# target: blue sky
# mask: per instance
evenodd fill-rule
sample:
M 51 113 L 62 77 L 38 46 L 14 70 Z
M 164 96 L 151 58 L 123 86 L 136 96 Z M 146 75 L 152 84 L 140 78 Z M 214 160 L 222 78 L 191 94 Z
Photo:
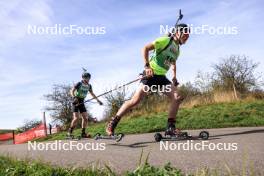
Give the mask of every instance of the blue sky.
M 198 70 L 210 71 L 212 63 L 216 63 L 224 57 L 234 54 L 244 54 L 260 64 L 257 71 L 261 72 L 264 67 L 263 54 L 264 36 L 262 30 L 264 26 L 263 19 L 263 4 L 261 0 L 243 1 L 236 0 L 216 1 L 137 1 L 127 1 L 115 0 L 101 1 L 81 0 L 77 1 L 27 0 L 16 0 L 12 1 L 0 1 L 0 95 L 1 99 L 0 106 L 0 128 L 15 128 L 22 124 L 25 119 L 41 118 L 43 109 L 46 104 L 43 95 L 51 92 L 53 84 L 71 84 L 80 80 L 81 67 L 87 68 L 92 74 L 92 83 L 96 94 L 102 93 L 106 86 L 112 86 L 130 81 L 136 78 L 138 73 L 142 71 L 143 65 L 141 50 L 144 45 L 160 36 L 160 25 L 174 25 L 178 9 L 182 9 L 184 15 L 183 22 L 198 26 L 204 24 L 212 26 L 235 26 L 238 30 L 238 35 L 211 35 L 207 34 L 197 35 L 191 35 L 187 44 L 181 47 L 181 54 L 177 63 L 177 74 L 180 82 L 193 81 Z M 28 25 L 51 26 L 57 24 L 65 26 L 74 24 L 80 26 L 104 26 L 106 30 L 106 35 L 28 35 L 27 30 Z M 100 118 L 104 108 L 96 105 L 90 105 L 91 110 L 94 115 Z M 135 85 L 129 88 L 133 91 Z

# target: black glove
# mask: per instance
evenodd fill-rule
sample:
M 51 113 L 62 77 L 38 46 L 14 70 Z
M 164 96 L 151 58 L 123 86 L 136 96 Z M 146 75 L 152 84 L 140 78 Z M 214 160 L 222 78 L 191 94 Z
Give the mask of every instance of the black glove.
M 179 84 L 178 80 L 175 78 L 176 79 L 172 79 L 174 85 L 176 88 Z
M 74 96 L 72 104 L 75 105 L 79 104 L 79 100 L 76 96 L 75 98 Z
M 104 104 L 100 101 L 98 101 L 99 105 L 103 105 Z
M 98 122 L 97 118 L 93 118 L 93 122 L 96 123 Z
M 97 123 L 98 121 L 96 117 L 94 118 L 89 116 L 88 119 L 89 122 L 92 122 Z
M 176 80 L 174 83 L 175 86 L 177 87 L 179 84 L 180 83 Z

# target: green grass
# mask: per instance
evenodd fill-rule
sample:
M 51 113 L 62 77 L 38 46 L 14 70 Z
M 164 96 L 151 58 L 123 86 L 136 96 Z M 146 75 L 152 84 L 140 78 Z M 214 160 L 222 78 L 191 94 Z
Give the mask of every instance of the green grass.
M 260 126 L 264 126 L 264 100 L 258 100 L 256 101 L 241 101 L 230 103 L 222 103 L 207 105 L 198 106 L 190 109 L 180 109 L 177 117 L 176 126 L 182 129 L 198 129 L 213 128 L 236 127 Z M 125 118 L 121 120 L 115 132 L 121 132 L 126 134 L 143 133 L 161 131 L 163 131 L 166 126 L 167 118 L 167 113 L 163 112 L 162 113 L 152 114 L 142 116 Z M 97 133 L 105 133 L 105 123 L 99 123 L 88 126 L 88 130 L 93 136 Z M 61 132 L 63 133 L 56 134 L 40 140 L 49 140 L 64 139 L 67 132 Z M 74 132 L 75 136 L 80 134 L 80 129 L 76 129 Z
M 115 176 L 120 175 L 108 166 L 106 165 L 102 168 L 89 166 L 85 168 L 77 168 L 69 167 L 65 168 L 57 166 L 54 166 L 50 164 L 39 161 L 29 160 L 17 160 L 13 158 L 5 156 L 0 156 L 0 176 L 33 176 L 31 175 L 38 176 Z M 143 151 L 142 151 L 140 159 L 138 166 L 135 170 L 123 172 L 122 175 L 127 176 L 188 176 L 186 173 L 184 173 L 179 169 L 172 166 L 168 163 L 162 167 L 153 166 L 148 163 L 148 156 L 142 163 L 142 157 Z M 223 170 L 211 168 L 211 169 L 206 167 L 201 169 L 197 169 L 195 173 L 190 174 L 189 176 L 210 176 L 212 175 L 216 176 L 225 175 L 229 176 L 238 175 L 242 175 L 244 176 L 249 175 L 244 171 L 248 170 L 250 176 L 258 175 L 261 173 L 255 173 L 254 166 L 249 167 L 245 165 L 241 168 L 242 172 L 241 171 L 237 172 L 234 171 L 225 164 L 225 169 Z
M 56 166 L 53 166 L 49 164 L 38 161 L 22 160 L 16 160 L 10 157 L 0 156 L 0 176 L 28 176 L 32 175 L 37 176 L 114 176 L 118 174 L 112 170 L 109 166 L 105 165 L 105 167 L 100 169 L 95 167 L 81 168 L 64 168 Z M 131 176 L 146 175 L 150 175 L 183 176 L 184 174 L 179 169 L 172 167 L 169 163 L 164 166 L 159 168 L 152 166 L 146 162 L 141 164 L 133 171 L 127 171 L 122 175 Z
M 84 169 L 80 168 L 76 169 L 70 168 L 64 168 L 52 166 L 50 165 L 35 161 L 31 161 L 27 160 L 28 161 L 16 160 L 9 157 L 0 156 L 0 166 L 1 164 L 0 171 L 0 175 L 3 176 L 28 176 L 32 175 L 37 176 L 80 176 L 84 175 L 91 176 L 103 175 L 101 176 L 107 175 L 111 175 L 109 170 L 105 169 L 100 169 L 102 170 L 89 168 L 88 169 Z

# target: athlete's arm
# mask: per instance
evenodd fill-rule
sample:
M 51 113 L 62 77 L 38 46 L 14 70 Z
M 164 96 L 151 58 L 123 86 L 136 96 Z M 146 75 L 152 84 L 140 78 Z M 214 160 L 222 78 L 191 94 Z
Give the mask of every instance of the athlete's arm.
M 75 86 L 70 90 L 70 94 L 72 98 L 73 96 L 73 103 L 72 101 L 73 105 L 75 105 L 79 104 L 79 101 L 77 97 L 75 97 L 75 93 L 74 93 L 77 89 L 75 87 Z
M 153 70 L 150 68 L 149 63 L 149 51 L 154 50 L 155 48 L 153 44 L 154 43 L 150 43 L 148 44 L 144 47 L 142 51 L 145 65 L 145 71 L 147 76 L 153 76 Z
M 72 97 L 75 97 L 75 93 L 74 92 L 80 88 L 81 84 L 81 82 L 78 82 L 78 83 L 74 85 L 75 86 L 71 89 L 70 93 Z
M 143 49 L 143 55 L 145 64 L 149 63 L 149 51 L 156 49 L 155 48 L 153 44 L 154 43 L 150 43 L 146 45 Z
M 76 88 L 74 87 L 70 90 L 70 94 L 73 98 L 75 96 L 74 93 L 76 90 Z
M 89 91 L 92 97 L 97 100 L 97 101 L 100 105 L 104 105 L 103 104 L 97 97 L 93 92 L 91 89 L 90 91 Z
M 173 78 L 176 78 L 176 62 L 175 62 L 171 64 L 172 66 Z
M 173 77 L 172 80 L 174 85 L 177 86 L 179 84 L 177 80 L 176 73 L 176 62 L 175 62 L 171 64 L 172 66 Z

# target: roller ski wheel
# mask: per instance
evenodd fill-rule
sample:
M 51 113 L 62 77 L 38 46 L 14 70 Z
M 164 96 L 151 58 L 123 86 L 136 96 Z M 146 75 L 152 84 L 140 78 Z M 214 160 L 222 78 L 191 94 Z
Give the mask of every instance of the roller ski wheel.
M 207 131 L 201 131 L 199 135 L 199 138 L 203 140 L 207 140 L 209 137 L 209 132 Z
M 123 139 L 124 135 L 123 133 L 118 133 L 113 135 L 107 136 L 109 135 L 106 136 L 102 135 L 99 133 L 97 133 L 94 138 L 96 140 L 104 139 L 109 140 L 115 140 L 117 142 L 121 141 Z
M 160 142 L 161 141 L 163 137 L 160 133 L 156 133 L 154 136 L 156 142 Z
M 96 135 L 94 137 L 95 140 L 99 140 L 101 138 L 101 134 L 100 133 L 96 133 Z

